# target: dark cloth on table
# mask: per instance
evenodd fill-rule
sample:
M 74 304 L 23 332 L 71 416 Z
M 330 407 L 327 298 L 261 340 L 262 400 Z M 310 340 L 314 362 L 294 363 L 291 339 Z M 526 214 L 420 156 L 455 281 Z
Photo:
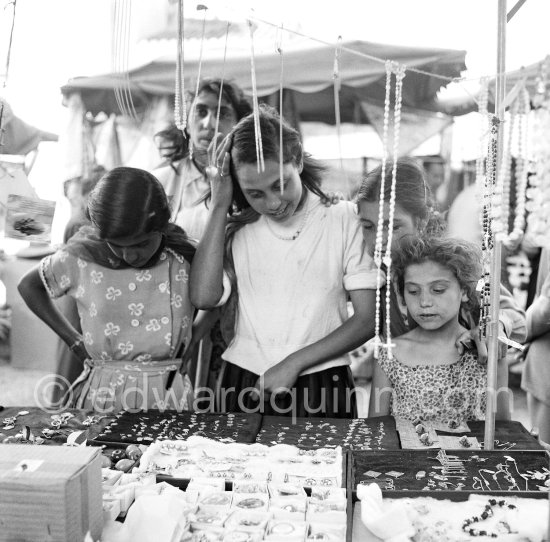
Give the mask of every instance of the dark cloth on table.
M 316 417 L 357 418 L 357 403 L 355 394 L 351 391 L 355 388 L 352 374 L 349 366 L 340 366 L 309 374 L 299 377 L 291 391 L 292 395 L 288 393 L 260 403 L 256 398 L 251 396 L 249 390 L 254 387 L 258 379 L 258 375 L 229 362 L 224 361 L 216 395 L 216 409 L 221 412 L 258 412 L 265 415 L 272 415 L 300 417 Z M 241 396 L 241 404 L 238 403 Z

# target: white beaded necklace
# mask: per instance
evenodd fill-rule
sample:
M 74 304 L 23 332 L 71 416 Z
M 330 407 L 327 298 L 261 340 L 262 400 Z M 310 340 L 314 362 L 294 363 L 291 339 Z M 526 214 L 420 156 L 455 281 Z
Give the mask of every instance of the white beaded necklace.
M 272 222 L 268 217 L 264 215 L 267 226 L 270 232 L 277 238 L 282 240 L 293 241 L 297 239 L 304 228 L 307 222 L 311 209 L 308 204 L 308 200 L 306 199 L 305 205 L 307 209 L 304 214 L 297 230 L 291 235 L 282 235 L 278 233 L 273 229 Z
M 497 196 L 493 209 L 493 231 L 498 239 L 505 243 L 510 241 L 516 242 L 523 236 L 525 224 L 525 212 L 527 181 L 527 157 L 525 152 L 527 139 L 528 117 L 530 106 L 529 95 L 524 83 L 520 89 L 510 108 L 510 118 L 507 143 L 503 157 L 497 181 Z M 516 207 L 512 231 L 508 233 L 508 221 L 510 210 L 511 175 L 512 157 L 512 143 L 514 139 L 516 143 L 516 158 L 515 179 Z
M 550 246 L 550 217 L 548 211 L 548 202 L 550 202 L 550 148 L 547 142 L 550 132 L 550 79 L 549 75 L 550 69 L 550 57 L 541 63 L 536 82 L 536 92 L 532 99 L 535 107 L 533 115 L 532 151 L 535 171 L 529 182 L 527 209 L 529 213 L 528 217 L 529 229 L 537 243 L 541 246 Z
M 397 173 L 397 164 L 399 145 L 402 99 L 402 88 L 406 70 L 405 66 L 386 60 L 386 89 L 384 113 L 383 148 L 379 210 L 374 259 L 378 267 L 375 316 L 375 357 L 378 357 L 379 348 L 383 346 L 387 349 L 388 358 L 393 359 L 392 353 L 391 330 L 391 290 L 392 286 L 391 275 L 391 249 L 395 204 Z M 391 92 L 391 73 L 395 73 L 396 79 L 393 124 L 393 158 L 392 177 L 390 193 L 387 242 L 386 251 L 382 258 L 382 250 L 385 200 L 385 182 L 387 159 L 389 116 Z M 381 286 L 382 286 L 381 269 L 383 263 L 386 267 L 386 343 L 382 344 L 380 336 Z
M 177 49 L 177 59 L 176 68 L 175 89 L 174 118 L 176 127 L 183 132 L 187 124 L 187 115 L 185 97 L 183 66 L 184 60 L 184 9 L 183 0 L 179 0 L 178 5 L 178 26 Z
M 387 147 L 390 103 L 391 87 L 391 61 L 387 60 L 385 64 L 386 72 L 385 98 L 384 107 L 383 132 L 382 140 L 383 148 L 381 168 L 381 177 L 379 201 L 379 213 L 376 234 L 374 256 L 374 260 L 377 267 L 377 286 L 375 302 L 375 357 L 378 358 L 379 348 L 381 344 L 380 331 L 381 298 L 382 268 L 383 217 L 385 186 L 386 167 L 387 157 Z

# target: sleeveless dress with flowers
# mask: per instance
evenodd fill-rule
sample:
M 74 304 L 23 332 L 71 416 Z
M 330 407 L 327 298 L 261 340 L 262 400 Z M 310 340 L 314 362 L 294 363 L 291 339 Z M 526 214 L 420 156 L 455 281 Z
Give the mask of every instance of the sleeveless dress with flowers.
M 391 406 L 391 415 L 413 421 L 416 417 L 426 421 L 436 421 L 440 422 L 477 420 L 484 419 L 486 400 L 486 392 L 487 378 L 486 367 L 479 363 L 477 356 L 473 351 L 467 351 L 454 363 L 442 365 L 433 363 L 413 365 L 405 365 L 395 358 L 390 361 L 385 350 L 381 348 L 378 361 L 380 366 L 391 382 L 393 388 Z
M 170 389 L 165 389 L 169 375 L 180 368 L 181 360 L 174 358 L 179 345 L 188 343 L 194 311 L 188 296 L 189 263 L 180 255 L 168 248 L 163 251 L 156 265 L 143 269 L 132 268 L 110 269 L 86 260 L 61 249 L 41 261 L 40 272 L 43 283 L 52 298 L 69 295 L 75 299 L 80 317 L 85 347 L 91 359 L 85 363 L 85 370 L 71 388 L 72 404 L 79 408 L 89 408 L 106 413 L 114 413 L 124 409 L 169 408 L 186 409 L 190 407 L 190 381 L 177 372 Z

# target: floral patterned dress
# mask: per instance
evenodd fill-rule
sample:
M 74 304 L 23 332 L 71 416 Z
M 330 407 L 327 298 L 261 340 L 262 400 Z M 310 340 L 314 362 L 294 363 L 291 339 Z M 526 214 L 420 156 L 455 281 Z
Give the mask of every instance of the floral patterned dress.
M 91 359 L 71 390 L 73 404 L 79 408 L 92 408 L 98 411 L 113 413 L 125 409 L 164 408 L 188 408 L 189 390 L 187 382 L 178 372 L 169 390 L 164 390 L 170 373 L 180 368 L 181 362 L 174 357 L 180 344 L 189 341 L 193 312 L 188 293 L 189 263 L 180 255 L 169 249 L 164 250 L 156 265 L 147 269 L 127 268 L 113 270 L 80 258 L 62 249 L 43 259 L 40 264 L 40 274 L 46 288 L 52 298 L 69 295 L 75 299 L 79 313 L 85 347 Z
M 395 358 L 389 359 L 385 350 L 381 349 L 378 361 L 379 365 L 391 382 L 393 388 L 391 406 L 391 414 L 411 421 L 417 418 L 427 421 L 434 421 L 446 423 L 453 421 L 457 422 L 483 419 L 485 411 L 487 378 L 486 367 L 479 363 L 477 355 L 471 351 L 467 351 L 453 364 L 440 364 L 432 363 L 413 365 L 405 365 Z

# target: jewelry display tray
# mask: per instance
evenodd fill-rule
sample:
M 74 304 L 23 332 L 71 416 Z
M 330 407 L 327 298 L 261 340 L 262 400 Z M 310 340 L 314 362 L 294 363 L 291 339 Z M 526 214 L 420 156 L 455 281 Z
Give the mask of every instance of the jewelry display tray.
M 162 411 L 150 410 L 137 412 L 124 411 L 116 416 L 93 440 L 91 444 L 117 447 L 130 444 L 143 444 L 148 445 L 158 439 L 185 439 L 193 435 L 197 435 L 220 440 L 227 439 L 235 442 L 246 443 L 254 443 L 262 422 L 262 416 L 258 414 L 225 414 L 197 413 L 185 411 L 166 410 Z
M 161 474 L 156 474 L 157 483 L 164 482 L 184 490 L 186 489 L 190 481 L 188 478 L 182 478 Z M 347 452 L 343 451 L 342 456 L 342 488 L 348 488 L 349 481 L 347 477 L 350 471 L 348 461 L 351 459 Z M 232 480 L 226 479 L 225 482 L 225 491 L 233 491 L 233 484 Z M 308 496 L 311 494 L 311 487 L 307 486 L 303 486 Z
M 382 490 L 383 496 L 392 498 L 424 496 L 455 501 L 465 501 L 472 494 L 483 494 L 506 497 L 512 495 L 531 498 L 548 498 L 548 491 L 539 490 L 537 485 L 544 486 L 544 481 L 531 478 L 522 478 L 515 469 L 514 462 L 505 458 L 514 458 L 519 472 L 526 477 L 528 472 L 542 472 L 550 467 L 550 454 L 545 450 L 537 451 L 457 450 L 447 451 L 447 456 L 455 456 L 464 464 L 466 475 L 452 475 L 466 477 L 465 481 L 454 477 L 447 477 L 448 481 L 454 484 L 463 483 L 464 487 L 459 490 L 453 487 L 445 489 L 438 485 L 442 480 L 435 479 L 429 473 L 435 473 L 442 476 L 441 464 L 437 459 L 438 449 L 421 450 L 377 451 L 348 451 L 348 484 L 347 488 L 348 496 L 354 503 L 357 499 L 356 490 L 358 483 L 378 483 Z M 519 490 L 508 490 L 509 484 L 502 469 L 497 474 L 496 482 L 492 474 L 482 469 L 498 472 L 497 464 L 507 466 Z M 489 483 L 489 488 L 483 483 L 484 489 L 478 489 L 479 485 L 474 481 L 474 477 L 481 480 L 479 469 L 485 481 Z M 364 474 L 368 471 L 380 472 L 379 476 L 375 479 Z M 386 489 L 386 479 L 393 479 L 394 489 Z M 434 480 L 435 488 L 424 489 L 430 479 Z M 394 478 L 385 474 L 392 471 L 404 474 Z M 417 480 L 418 471 L 425 471 L 425 476 Z M 482 459 L 476 461 L 475 456 Z

